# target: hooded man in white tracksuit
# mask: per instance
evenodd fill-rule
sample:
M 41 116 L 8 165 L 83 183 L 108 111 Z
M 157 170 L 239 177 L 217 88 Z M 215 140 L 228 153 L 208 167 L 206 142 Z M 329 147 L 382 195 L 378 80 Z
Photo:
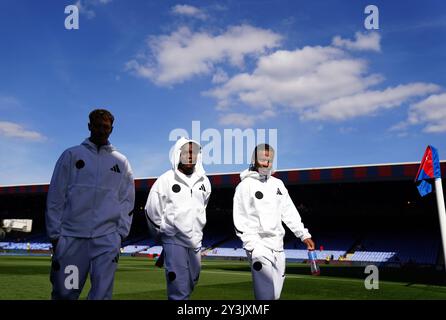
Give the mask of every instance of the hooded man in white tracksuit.
M 201 250 L 203 234 L 203 229 L 206 223 L 206 208 L 211 192 L 211 186 L 203 168 L 202 161 L 201 147 L 196 141 L 180 138 L 176 143 L 171 154 L 171 161 L 172 169 L 166 172 L 157 179 L 150 191 L 145 209 L 149 228 L 162 242 L 164 259 L 168 300 L 188 300 L 198 280 L 201 268 Z
M 306 244 L 309 250 L 314 250 L 315 246 L 308 231 L 304 226 L 300 216 L 290 197 L 286 188 L 281 180 L 271 176 L 274 151 L 268 144 L 259 144 L 253 152 L 251 167 L 240 174 L 241 180 L 235 191 L 233 206 L 233 218 L 237 236 L 242 240 L 243 246 L 246 251 L 251 267 L 255 298 L 259 300 L 276 300 L 280 298 L 285 276 L 285 256 L 283 246 L 283 239 L 285 231 L 282 225 L 282 221 L 289 227 L 292 232 Z
M 82 144 L 65 150 L 56 163 L 47 196 L 46 225 L 48 235 L 53 245 L 53 253 L 50 279 L 53 285 L 52 299 L 78 299 L 89 272 L 91 283 L 91 288 L 87 299 L 112 299 L 112 294 L 114 277 L 119 257 L 121 242 L 129 234 L 135 197 L 133 174 L 128 160 L 109 143 L 108 138 L 112 131 L 114 117 L 108 110 L 98 109 L 90 113 L 89 129 L 92 134 Z

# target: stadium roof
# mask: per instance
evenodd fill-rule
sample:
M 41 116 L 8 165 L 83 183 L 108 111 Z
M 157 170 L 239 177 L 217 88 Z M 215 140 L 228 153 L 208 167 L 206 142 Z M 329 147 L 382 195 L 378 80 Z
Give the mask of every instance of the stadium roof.
M 273 175 L 283 180 L 286 185 L 292 185 L 322 183 L 370 182 L 375 181 L 414 181 L 416 175 L 420 164 L 414 161 L 413 163 L 401 163 L 351 166 L 296 169 L 278 170 Z M 33 184 L 26 185 L 0 186 L 0 195 L 20 194 L 47 193 L 49 184 Z M 207 174 L 213 187 L 234 187 L 240 182 L 239 173 L 222 173 L 218 174 Z M 135 186 L 137 191 L 148 191 L 155 181 L 156 177 L 150 178 L 135 178 Z M 446 161 L 441 161 L 441 167 L 442 177 L 446 178 Z

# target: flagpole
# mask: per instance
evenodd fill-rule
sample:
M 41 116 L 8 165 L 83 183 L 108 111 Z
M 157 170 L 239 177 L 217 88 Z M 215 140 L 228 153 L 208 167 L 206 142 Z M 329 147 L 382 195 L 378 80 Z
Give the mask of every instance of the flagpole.
M 435 181 L 436 196 L 437 202 L 438 211 L 440 223 L 440 227 L 442 239 L 443 251 L 445 267 L 445 272 L 446 270 L 446 212 L 443 191 L 441 178 L 436 178 Z

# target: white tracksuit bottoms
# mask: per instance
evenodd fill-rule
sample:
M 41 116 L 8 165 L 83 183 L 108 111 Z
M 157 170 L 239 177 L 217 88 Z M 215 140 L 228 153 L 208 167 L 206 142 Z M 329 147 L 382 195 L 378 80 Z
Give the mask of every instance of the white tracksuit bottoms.
M 165 272 L 167 284 L 167 294 L 169 300 L 188 300 L 199 278 L 201 267 L 201 257 L 200 250 L 198 249 L 189 248 L 174 244 L 163 243 L 163 248 L 165 256 Z
M 83 288 L 89 272 L 90 274 L 91 287 L 87 299 L 92 300 L 96 300 L 111 299 L 115 273 L 118 263 L 120 251 L 121 239 L 119 234 L 115 232 L 96 238 L 77 238 L 64 236 L 60 236 L 56 249 L 56 251 L 53 255 L 50 276 L 50 280 L 53 286 L 52 293 L 52 299 L 56 300 L 63 299 L 74 300 L 78 298 Z
M 255 298 L 257 300 L 279 300 L 285 278 L 285 255 L 284 251 L 276 251 L 264 248 L 264 250 L 271 252 L 268 256 L 260 256 L 253 258 L 251 251 L 246 251 L 249 261 L 250 260 Z

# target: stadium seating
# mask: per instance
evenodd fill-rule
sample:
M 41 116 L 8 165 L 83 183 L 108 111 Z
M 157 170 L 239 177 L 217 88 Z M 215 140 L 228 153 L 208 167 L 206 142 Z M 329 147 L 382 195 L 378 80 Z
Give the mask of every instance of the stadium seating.
M 236 238 L 233 238 L 225 242 L 220 245 L 219 246 L 219 247 L 224 248 L 242 248 L 242 243 L 240 239 Z
M 393 262 L 406 263 L 411 262 L 421 264 L 435 264 L 436 262 L 440 246 L 439 238 L 434 235 L 418 233 L 416 236 L 409 233 L 370 233 L 365 235 L 360 247 L 353 255 L 351 259 L 353 261 Z
M 203 255 L 210 257 L 219 257 L 238 258 L 246 258 L 246 253 L 244 249 L 240 248 L 215 248 L 215 249 L 203 251 Z
M 0 249 L 7 250 L 50 250 L 51 248 L 51 244 L 49 243 L 27 243 L 17 242 L 19 243 L 13 242 L 0 242 Z
M 162 246 L 158 246 L 149 247 L 142 251 L 138 252 L 139 254 L 152 255 L 156 254 L 158 255 L 160 254 L 162 250 Z
M 356 240 L 353 236 L 346 234 L 323 234 L 314 236 L 317 243 L 317 256 L 319 260 L 336 261 L 340 260 L 361 263 L 371 262 L 376 263 L 387 263 L 403 265 L 410 263 L 426 265 L 435 265 L 440 251 L 440 240 L 438 235 L 419 233 L 415 235 L 410 232 L 403 233 L 381 232 L 369 232 L 360 236 Z M 212 234 L 204 236 L 203 243 L 203 255 L 211 257 L 247 258 L 239 238 L 222 234 Z M 0 249 L 6 253 L 10 251 L 21 251 L 25 252 L 36 251 L 51 251 L 51 245 L 44 233 L 28 236 L 24 241 L 17 242 L 9 241 L 0 242 Z M 159 254 L 162 248 L 149 237 L 141 237 L 136 239 L 128 239 L 122 251 L 123 254 Z M 298 239 L 292 238 L 286 242 L 284 246 L 287 259 L 294 261 L 306 261 L 309 256 L 304 244 Z M 323 245 L 323 250 L 318 249 Z
M 395 256 L 395 252 L 380 252 L 370 251 L 372 252 L 364 251 L 357 251 L 350 257 L 350 261 L 365 262 L 388 262 L 392 259 L 391 258 Z
M 148 249 L 149 248 L 148 246 L 140 245 L 128 245 L 123 248 L 122 253 L 127 254 L 131 254 L 140 252 Z

